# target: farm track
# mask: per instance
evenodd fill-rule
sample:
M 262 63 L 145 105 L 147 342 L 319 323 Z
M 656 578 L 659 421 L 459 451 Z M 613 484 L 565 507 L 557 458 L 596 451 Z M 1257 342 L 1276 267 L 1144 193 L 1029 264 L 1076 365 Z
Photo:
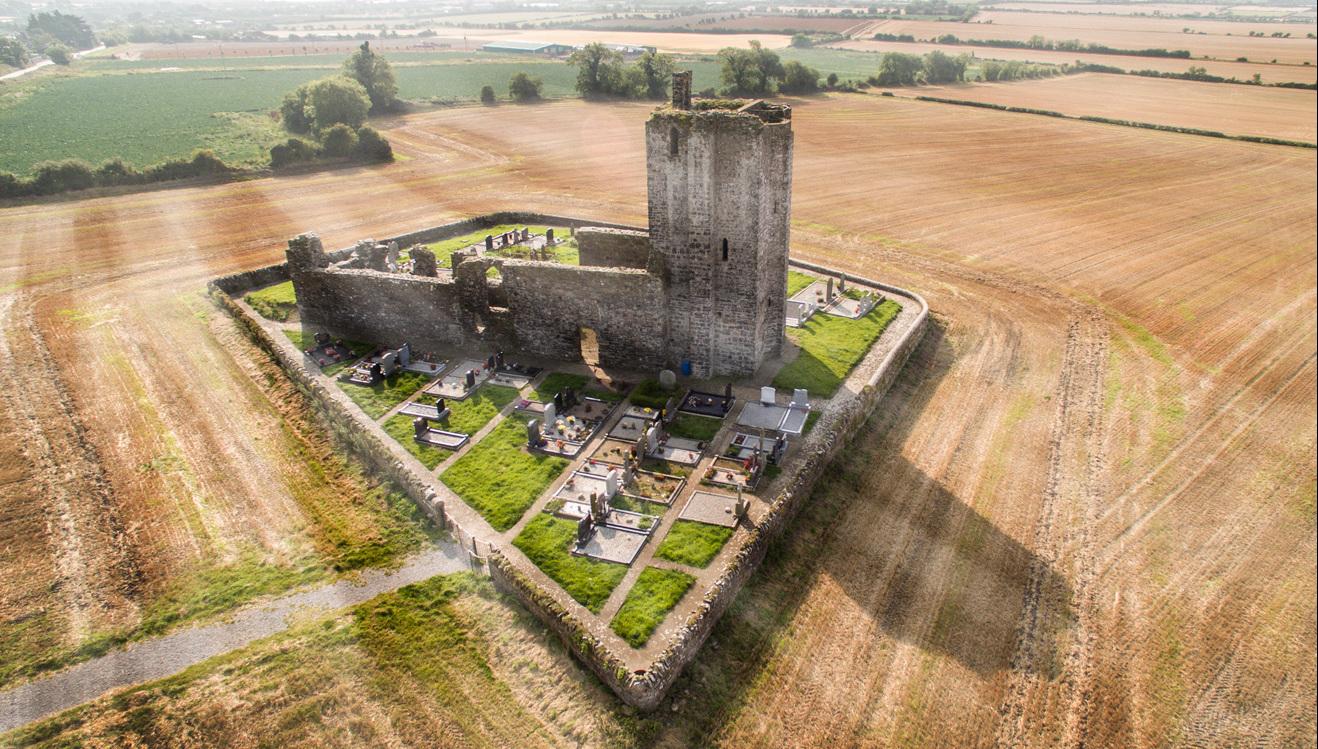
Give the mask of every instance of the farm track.
M 602 691 L 532 625 L 506 624 L 491 630 L 490 668 L 511 686 L 506 711 L 525 706 L 561 745 L 778 746 L 1216 746 L 1245 743 L 1312 746 L 1315 541 L 1311 498 L 1314 463 L 1314 153 L 860 96 L 797 103 L 794 255 L 919 290 L 935 310 L 935 326 L 860 437 L 839 461 L 762 577 L 752 581 L 643 741 Z M 399 119 L 392 137 L 408 161 L 389 166 L 0 210 L 0 283 L 14 284 L 5 330 L 6 375 L 26 368 L 32 329 L 50 343 L 52 365 L 103 464 L 113 497 L 135 518 L 163 495 L 121 483 L 159 433 L 193 431 L 180 452 L 208 488 L 199 502 L 222 544 L 255 543 L 277 557 L 309 545 L 298 523 L 265 523 L 281 508 L 250 476 L 288 476 L 294 465 L 263 440 L 280 419 L 262 397 L 275 373 L 194 294 L 209 276 L 278 261 L 287 235 L 317 229 L 330 248 L 485 211 L 514 207 L 643 224 L 644 187 L 639 128 L 648 106 L 566 103 L 537 106 L 532 117 L 501 117 L 472 107 Z M 100 401 L 136 402 L 100 376 L 122 351 L 162 406 L 159 425 L 112 429 L 142 409 L 98 412 Z M 55 536 L 15 545 L 2 570 L 54 569 Z M 358 716 L 376 723 L 399 703 L 367 692 L 324 721 L 343 730 Z M 428 725 L 453 738 L 452 719 L 420 693 L 408 693 L 409 737 Z M 68 591 L 36 585 L 2 612 L 9 627 L 12 607 L 63 609 Z M 209 537 L 163 515 L 151 535 L 177 550 Z M 169 385 L 190 372 L 210 372 L 200 393 Z M 37 485 L 5 464 L 3 488 Z M 168 556 L 151 577 L 178 574 Z M 264 524 L 261 535 L 232 529 Z

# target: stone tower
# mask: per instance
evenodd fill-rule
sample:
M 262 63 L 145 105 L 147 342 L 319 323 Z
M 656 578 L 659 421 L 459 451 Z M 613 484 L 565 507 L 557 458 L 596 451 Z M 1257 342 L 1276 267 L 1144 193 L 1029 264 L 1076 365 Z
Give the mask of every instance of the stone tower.
M 767 358 L 780 353 L 784 332 L 787 260 L 789 237 L 793 135 L 789 107 L 759 101 L 690 101 L 689 73 L 675 75 L 672 104 L 653 113 L 646 126 L 651 269 L 663 275 L 668 300 L 668 349 L 675 366 L 689 360 L 694 376 L 749 375 Z

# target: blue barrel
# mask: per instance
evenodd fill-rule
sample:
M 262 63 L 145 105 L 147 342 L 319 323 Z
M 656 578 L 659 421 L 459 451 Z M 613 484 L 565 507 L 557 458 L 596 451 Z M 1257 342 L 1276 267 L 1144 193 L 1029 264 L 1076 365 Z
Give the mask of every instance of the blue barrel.
M 682 360 L 680 367 L 681 374 L 685 377 L 690 377 L 692 373 L 693 369 L 692 364 L 690 360 Z

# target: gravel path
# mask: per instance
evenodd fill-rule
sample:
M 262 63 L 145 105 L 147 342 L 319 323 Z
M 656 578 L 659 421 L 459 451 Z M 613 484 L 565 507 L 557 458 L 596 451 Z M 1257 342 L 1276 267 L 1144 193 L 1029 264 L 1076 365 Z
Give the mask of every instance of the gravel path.
M 444 543 L 411 559 L 396 572 L 368 571 L 355 580 L 343 580 L 240 609 L 225 621 L 189 628 L 138 643 L 0 693 L 0 734 L 94 699 L 114 689 L 166 677 L 204 660 L 233 650 L 288 628 L 290 616 L 313 610 L 338 610 L 363 602 L 375 596 L 441 574 L 469 570 L 466 553 L 454 543 Z

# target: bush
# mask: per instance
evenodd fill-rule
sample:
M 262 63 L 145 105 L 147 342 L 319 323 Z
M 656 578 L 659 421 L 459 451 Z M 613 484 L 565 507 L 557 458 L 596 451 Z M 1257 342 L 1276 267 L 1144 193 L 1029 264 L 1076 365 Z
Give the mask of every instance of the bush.
M 484 104 L 488 105 L 496 103 L 496 96 L 493 87 L 490 85 L 485 85 L 481 87 L 480 96 L 480 101 Z
M 26 181 L 11 173 L 7 172 L 0 172 L 0 198 L 12 198 L 25 196 L 30 194 L 30 184 Z
M 67 66 L 72 61 L 70 50 L 66 47 L 59 44 L 48 46 L 45 52 L 52 62 L 58 65 Z
M 814 93 L 819 90 L 818 82 L 821 75 L 817 70 L 794 60 L 783 64 L 783 78 L 779 88 L 783 93 L 798 94 Z
M 336 124 L 345 124 L 353 128 L 360 127 L 365 121 L 371 106 L 371 102 L 366 89 L 354 80 L 343 77 L 328 77 L 307 84 L 307 97 L 314 115 L 314 125 L 317 130 L 326 130 Z
M 313 112 L 309 111 L 309 105 L 307 87 L 302 86 L 285 95 L 281 103 L 280 112 L 284 127 L 292 133 L 309 133 L 313 126 Z
M 333 157 L 344 157 L 352 155 L 356 149 L 358 137 L 354 131 L 345 124 L 336 124 L 327 131 L 323 139 L 322 146 L 325 155 Z
M 271 166 L 276 169 L 311 160 L 317 155 L 315 147 L 300 138 L 290 138 L 286 143 L 278 144 L 271 148 L 270 153 Z
M 32 193 L 39 195 L 49 195 L 69 191 L 87 189 L 95 185 L 95 174 L 91 166 L 83 161 L 75 159 L 53 162 L 44 162 L 37 165 L 32 180 Z
M 28 51 L 19 40 L 9 37 L 0 37 L 0 63 L 17 68 L 25 67 L 29 61 Z
M 375 161 L 388 162 L 393 160 L 392 148 L 389 142 L 374 129 L 369 127 L 361 127 L 357 132 L 357 154 L 362 158 Z
M 523 103 L 537 100 L 541 97 L 542 79 L 530 76 L 524 72 L 517 72 L 511 78 L 509 84 L 510 97 L 516 102 Z

